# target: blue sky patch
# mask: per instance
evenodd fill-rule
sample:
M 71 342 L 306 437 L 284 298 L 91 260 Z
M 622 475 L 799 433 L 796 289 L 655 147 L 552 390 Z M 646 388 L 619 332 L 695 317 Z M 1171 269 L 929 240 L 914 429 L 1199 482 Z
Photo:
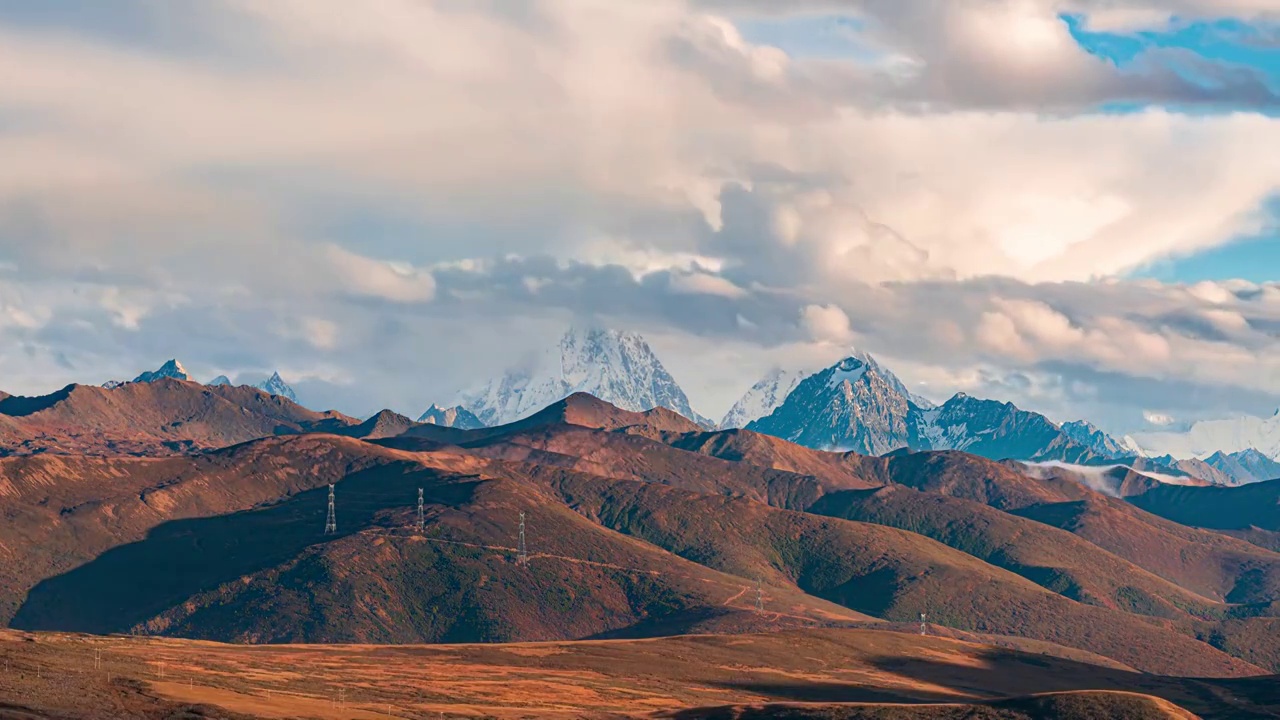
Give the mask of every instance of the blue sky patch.
M 1092 31 L 1087 29 L 1087 19 L 1078 15 L 1062 15 L 1063 19 L 1073 36 L 1085 50 L 1098 57 L 1106 59 L 1122 69 L 1133 68 L 1153 53 L 1163 51 L 1160 62 L 1172 68 L 1187 79 L 1210 86 L 1216 81 L 1204 75 L 1201 68 L 1212 67 L 1225 71 L 1254 73 L 1276 92 L 1280 92 L 1280 27 L 1249 25 L 1238 20 L 1192 21 L 1174 20 L 1168 28 L 1125 33 Z
M 1208 280 L 1242 279 L 1257 283 L 1280 280 L 1280 198 L 1267 205 L 1273 219 L 1269 230 L 1259 235 L 1239 238 L 1230 243 L 1187 256 L 1167 259 L 1154 263 L 1135 272 L 1134 277 L 1150 278 L 1168 282 L 1191 283 Z

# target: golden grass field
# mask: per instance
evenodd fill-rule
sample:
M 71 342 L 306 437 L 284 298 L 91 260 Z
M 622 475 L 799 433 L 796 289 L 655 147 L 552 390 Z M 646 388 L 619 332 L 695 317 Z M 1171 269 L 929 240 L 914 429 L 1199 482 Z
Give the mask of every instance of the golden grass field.
M 1140 712 L 1116 717 L 1195 717 L 1170 702 L 1206 717 L 1280 717 L 1275 678 L 1199 681 L 1138 674 L 1114 663 L 1098 664 L 1045 644 L 1026 643 L 1020 650 L 947 638 L 876 629 L 826 629 L 751 635 L 701 635 L 639 640 L 429 646 L 307 645 L 244 646 L 160 638 L 0 632 L 0 718 L 67 717 L 400 718 L 753 717 L 863 717 L 944 718 L 982 701 L 1050 693 L 1074 693 L 1073 702 L 1114 702 L 1125 693 L 1141 694 Z M 998 708 L 991 713 L 956 717 L 1024 718 L 1037 714 L 1002 714 Z

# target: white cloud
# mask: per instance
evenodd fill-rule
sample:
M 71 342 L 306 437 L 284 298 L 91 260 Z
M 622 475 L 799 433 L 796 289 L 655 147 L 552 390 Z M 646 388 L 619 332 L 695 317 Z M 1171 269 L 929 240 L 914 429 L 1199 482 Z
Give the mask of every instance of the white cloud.
M 405 303 L 430 301 L 435 296 L 435 281 L 430 272 L 406 264 L 373 260 L 330 244 L 324 251 L 325 257 L 336 280 L 343 289 L 356 294 Z
M 847 344 L 853 341 L 854 334 L 850 326 L 850 321 L 847 315 L 840 307 L 832 305 L 808 305 L 802 309 L 800 320 L 801 325 L 805 332 L 814 340 L 819 342 L 837 344 Z
M 1154 65 L 1126 74 L 1078 48 L 1057 13 L 1080 10 L 1095 27 L 1150 26 L 1173 14 L 1266 13 L 1272 2 L 984 0 L 980 2 L 826 2 L 860 16 L 858 36 L 876 60 L 810 61 L 746 41 L 731 21 L 749 2 L 567 0 L 534 4 L 383 2 L 371 13 L 339 0 L 208 0 L 228 12 L 194 29 L 204 42 L 180 49 L 8 24 L 0 11 L 0 105 L 20 119 L 0 132 L 0 268 L 19 299 L 4 297 L 1 372 L 19 384 L 163 360 L 180 341 L 218 367 L 306 367 L 315 353 L 386 399 L 432 362 L 453 363 L 425 396 L 488 368 L 486 353 L 502 352 L 517 321 L 546 330 L 577 314 L 600 314 L 685 338 L 689 348 L 732 339 L 763 353 L 857 340 L 915 365 L 941 385 L 997 388 L 1066 404 L 1088 394 L 1048 375 L 1087 371 L 1280 393 L 1274 334 L 1280 320 L 1280 289 L 1219 283 L 1182 288 L 1152 283 L 1097 283 L 1166 257 L 1192 254 L 1263 226 L 1258 210 L 1280 185 L 1280 157 L 1257 149 L 1280 146 L 1280 121 L 1263 113 L 1103 115 L 1090 109 L 1109 100 L 1232 104 L 1265 110 L 1274 101 L 1244 78 L 1228 77 L 1219 90 L 1196 89 Z M 72 369 L 29 370 L 62 352 Z M 456 358 L 431 352 L 446 326 Z M 903 72 L 884 73 L 883 59 L 895 57 Z
M 692 273 L 679 273 L 672 276 L 672 290 L 677 293 L 714 295 L 732 298 L 744 297 L 748 292 L 722 277 L 702 272 L 694 272 Z
M 1149 424 L 1162 427 L 1172 425 L 1176 422 L 1176 418 L 1166 414 L 1147 410 L 1143 412 L 1144 420 Z

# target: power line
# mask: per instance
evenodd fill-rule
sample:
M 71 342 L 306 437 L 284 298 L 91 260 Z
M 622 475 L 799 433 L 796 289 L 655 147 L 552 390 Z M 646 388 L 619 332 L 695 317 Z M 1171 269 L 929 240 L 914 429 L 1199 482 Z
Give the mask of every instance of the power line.
M 324 534 L 333 534 L 337 532 L 335 505 L 335 486 L 329 483 L 328 506 L 328 511 Z

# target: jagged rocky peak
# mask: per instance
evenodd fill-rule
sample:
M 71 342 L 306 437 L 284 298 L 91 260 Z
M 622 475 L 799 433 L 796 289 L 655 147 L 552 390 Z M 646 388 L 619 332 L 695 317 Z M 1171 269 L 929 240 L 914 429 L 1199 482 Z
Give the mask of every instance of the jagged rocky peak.
M 718 425 L 719 429 L 745 428 L 752 422 L 768 416 L 784 402 L 804 379 L 832 368 L 783 369 L 773 368 L 748 390 L 734 405 Z M 836 364 L 835 369 L 827 381 L 834 387 L 846 380 L 854 383 L 867 371 L 874 371 L 899 394 L 918 406 L 933 407 L 932 403 L 925 399 L 911 394 L 895 375 L 879 364 L 873 356 L 865 352 L 853 350 L 848 356 Z
M 283 380 L 278 372 L 274 372 L 270 377 L 262 382 L 256 384 L 254 387 L 270 394 L 284 397 L 294 402 L 297 402 L 297 397 L 295 392 L 291 386 Z
M 1012 404 L 976 398 L 960 392 L 939 407 L 910 393 L 897 377 L 868 354 L 860 351 L 801 381 L 771 413 L 747 425 L 747 429 L 772 435 L 819 450 L 853 451 L 878 456 L 903 448 L 914 450 L 962 450 L 994 459 L 1058 460 L 1078 463 L 1096 459 L 1095 452 L 1065 435 L 1059 427 L 1040 414 L 1020 410 Z
M 1141 454 L 1137 447 L 1118 440 L 1087 421 L 1079 420 L 1062 423 L 1061 428 L 1062 432 L 1079 444 L 1087 446 L 1097 455 L 1108 458 L 1123 458 Z
M 636 333 L 593 327 L 573 327 L 554 346 L 477 389 L 463 394 L 458 404 L 472 412 L 482 424 L 490 426 L 508 423 L 528 416 L 576 392 L 586 392 L 625 410 L 637 412 L 662 406 L 701 423 L 707 422 L 692 409 L 687 397 L 642 336 Z
M 159 368 L 154 371 L 143 372 L 132 381 L 135 382 L 153 382 L 165 378 L 169 378 L 186 381 L 192 380 L 192 378 L 187 372 L 183 365 L 177 359 L 170 359 Z
M 1276 479 L 1280 479 L 1280 463 L 1254 448 L 1248 448 L 1242 451 L 1231 453 L 1217 452 L 1204 460 L 1206 465 L 1224 474 L 1235 484 L 1245 484 Z
M 864 353 L 856 353 L 802 380 L 770 414 L 749 424 L 746 429 L 776 436 L 810 447 L 826 450 L 850 450 L 862 453 L 879 455 L 909 445 L 908 420 L 913 408 L 911 397 L 899 379 Z
M 417 422 L 421 423 L 432 424 L 466 430 L 484 427 L 483 423 L 471 412 L 460 406 L 455 406 L 448 408 L 443 408 L 433 403 L 432 406 L 418 418 Z

